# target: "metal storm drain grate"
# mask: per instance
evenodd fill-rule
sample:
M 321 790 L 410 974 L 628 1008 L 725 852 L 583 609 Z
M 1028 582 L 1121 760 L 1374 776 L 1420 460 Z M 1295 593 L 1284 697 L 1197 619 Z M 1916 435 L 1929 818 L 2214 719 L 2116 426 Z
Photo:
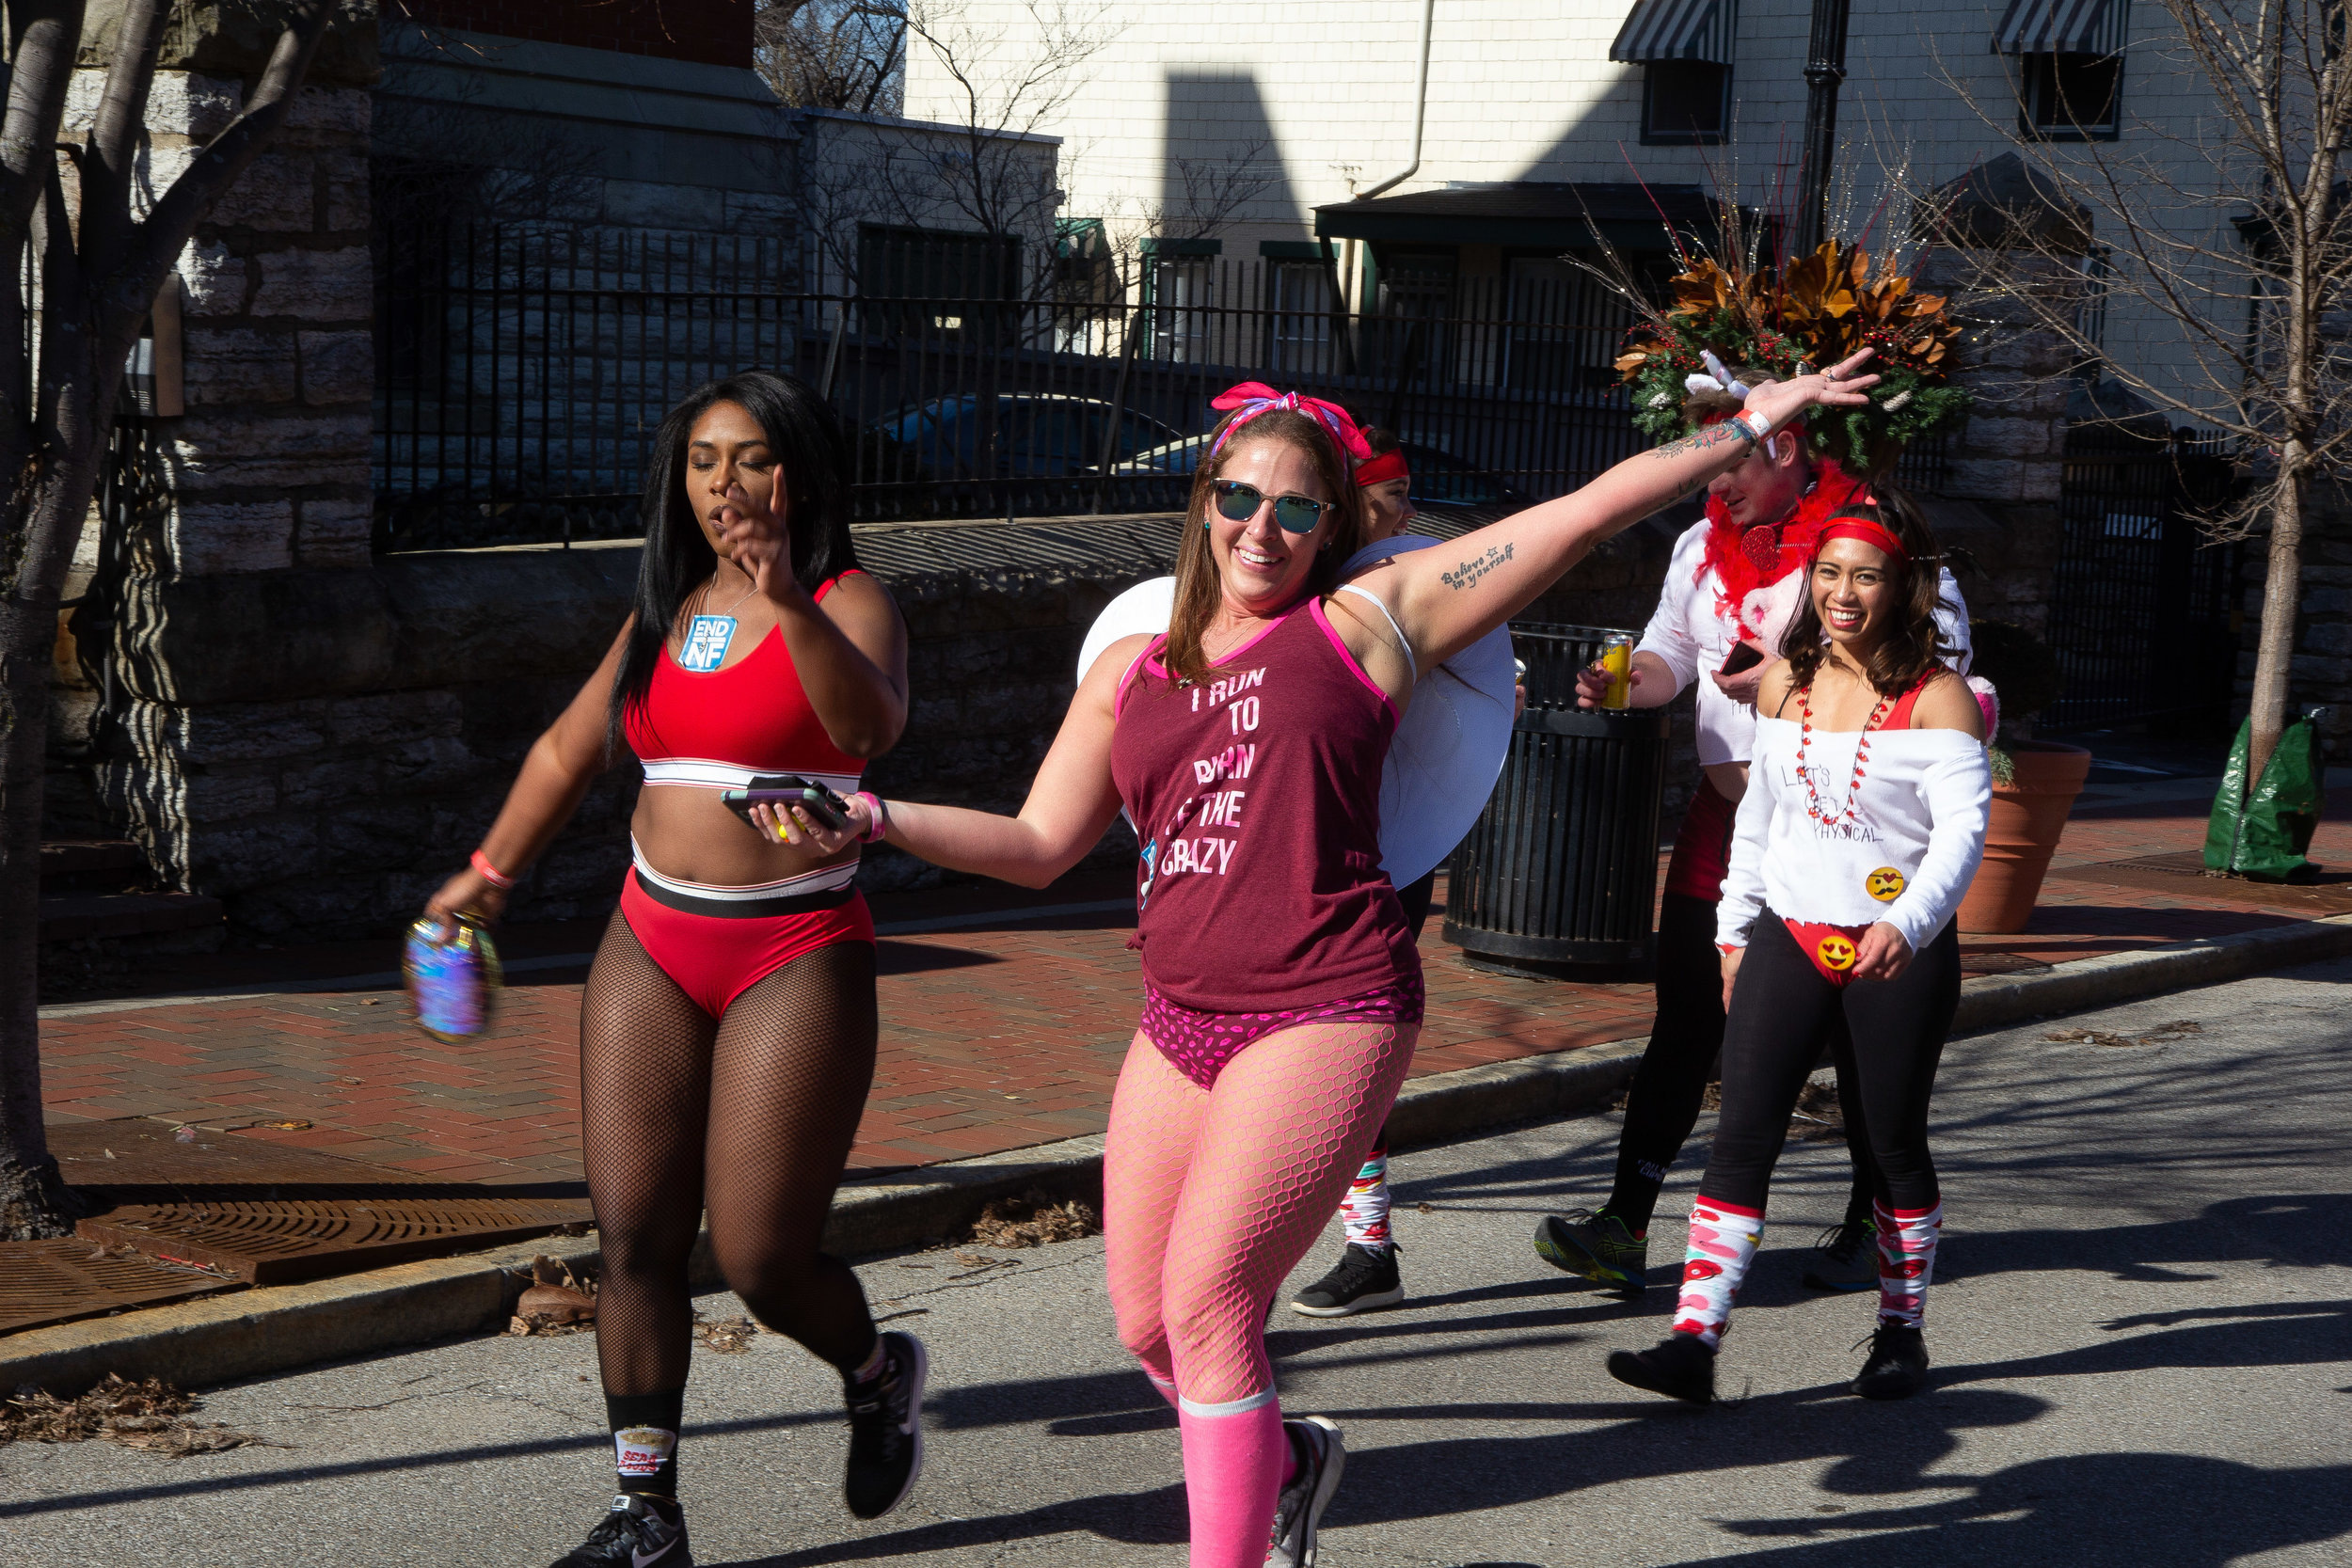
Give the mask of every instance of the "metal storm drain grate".
M 585 1196 L 454 1184 L 231 1132 L 199 1132 L 192 1142 L 180 1142 L 168 1123 L 133 1119 L 52 1126 L 49 1138 L 67 1178 L 89 1205 L 76 1233 L 95 1243 L 130 1246 L 162 1259 L 215 1270 L 259 1286 L 309 1279 L 584 1227 L 592 1216 Z
M 240 1288 L 239 1281 L 100 1246 L 91 1239 L 77 1237 L 48 1241 L 0 1243 L 0 1335 L 23 1328 L 98 1316 L 127 1307 L 157 1305 Z

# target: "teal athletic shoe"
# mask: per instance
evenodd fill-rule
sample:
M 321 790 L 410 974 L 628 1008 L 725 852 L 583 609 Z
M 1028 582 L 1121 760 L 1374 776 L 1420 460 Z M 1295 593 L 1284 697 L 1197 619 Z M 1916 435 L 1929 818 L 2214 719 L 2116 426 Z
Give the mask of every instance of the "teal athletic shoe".
M 1647 1289 L 1646 1238 L 1633 1236 L 1622 1219 L 1605 1210 L 1597 1212 L 1580 1209 L 1562 1215 L 1547 1216 L 1538 1226 L 1534 1245 L 1538 1255 L 1557 1268 L 1581 1276 L 1613 1291 L 1637 1297 Z

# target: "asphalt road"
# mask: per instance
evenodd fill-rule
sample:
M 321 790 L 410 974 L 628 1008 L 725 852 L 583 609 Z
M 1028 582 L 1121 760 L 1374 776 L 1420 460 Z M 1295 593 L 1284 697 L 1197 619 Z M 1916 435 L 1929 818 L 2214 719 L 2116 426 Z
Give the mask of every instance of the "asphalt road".
M 1908 1403 L 1868 1404 L 1845 1392 L 1872 1317 L 1868 1300 L 1815 1298 L 1796 1285 L 1800 1256 L 1840 1206 L 1845 1174 L 1836 1144 L 1792 1144 L 1774 1194 L 1772 1227 L 1720 1367 L 1727 1402 L 1702 1413 L 1630 1393 L 1601 1372 L 1603 1354 L 1663 1332 L 1677 1227 L 1661 1226 L 1650 1301 L 1627 1307 L 1550 1272 L 1527 1244 L 1541 1212 L 1600 1195 L 1617 1123 L 1596 1115 L 1400 1157 L 1407 1306 L 1338 1323 L 1278 1314 L 1272 1336 L 1287 1408 L 1342 1421 L 1351 1460 L 1324 1538 L 1329 1566 L 1738 1562 L 1774 1567 L 2352 1563 L 2352 1075 L 2345 1067 L 2352 963 L 2339 962 L 1963 1040 L 1947 1053 L 1936 1123 L 1956 1278 L 1937 1282 L 1928 1309 L 1932 1390 Z M 697 1350 L 682 1484 L 702 1563 L 1182 1564 L 1184 1515 L 1174 1421 L 1118 1351 L 1093 1240 L 961 1263 L 951 1250 L 868 1261 L 862 1270 L 891 1323 L 923 1335 L 935 1361 L 926 1479 L 907 1508 L 871 1527 L 850 1520 L 836 1500 L 842 1436 L 833 1374 L 772 1336 L 732 1356 Z M 471 1339 L 211 1391 L 205 1413 L 277 1445 L 169 1461 L 102 1443 L 0 1448 L 0 1562 L 150 1565 L 544 1563 L 580 1538 L 612 1485 L 590 1338 Z M 2095 1028 L 2142 1043 L 2052 1042 L 2066 1028 Z M 1669 1190 L 1669 1219 L 1695 1181 L 1695 1157 Z M 1327 1264 L 1335 1238 L 1311 1255 L 1295 1287 Z M 723 1294 L 703 1303 L 714 1318 L 740 1310 Z M 2179 1019 L 2202 1030 L 2143 1039 Z

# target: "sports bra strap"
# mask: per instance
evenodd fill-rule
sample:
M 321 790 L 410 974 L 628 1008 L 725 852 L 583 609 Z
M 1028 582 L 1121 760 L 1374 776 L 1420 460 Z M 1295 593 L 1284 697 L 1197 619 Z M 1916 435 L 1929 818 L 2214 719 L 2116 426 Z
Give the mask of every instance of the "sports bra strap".
M 842 579 L 850 575 L 866 575 L 862 568 L 851 566 L 822 581 L 811 595 L 812 602 L 819 603 Z
M 1418 681 L 1418 670 L 1408 639 L 1385 603 L 1375 594 L 1355 583 L 1340 585 L 1339 592 L 1354 594 L 1373 603 L 1395 632 L 1399 648 L 1407 661 L 1408 669 L 1414 681 Z
M 1906 730 L 1910 728 L 1913 712 L 1920 696 L 1937 673 L 1938 666 L 1931 666 L 1892 706 L 1881 726 L 1883 730 Z

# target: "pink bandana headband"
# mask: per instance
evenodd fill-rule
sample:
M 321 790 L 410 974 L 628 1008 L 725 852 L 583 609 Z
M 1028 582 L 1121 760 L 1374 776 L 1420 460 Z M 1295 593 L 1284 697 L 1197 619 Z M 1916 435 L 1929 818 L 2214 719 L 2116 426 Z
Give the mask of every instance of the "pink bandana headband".
M 1234 386 L 1212 401 L 1211 408 L 1237 410 L 1213 444 L 1210 456 L 1214 457 L 1242 426 L 1262 414 L 1279 409 L 1310 416 L 1329 429 L 1346 454 L 1358 461 L 1371 456 L 1370 448 L 1353 418 L 1338 404 L 1295 392 L 1279 393 L 1263 383 L 1247 382 Z

